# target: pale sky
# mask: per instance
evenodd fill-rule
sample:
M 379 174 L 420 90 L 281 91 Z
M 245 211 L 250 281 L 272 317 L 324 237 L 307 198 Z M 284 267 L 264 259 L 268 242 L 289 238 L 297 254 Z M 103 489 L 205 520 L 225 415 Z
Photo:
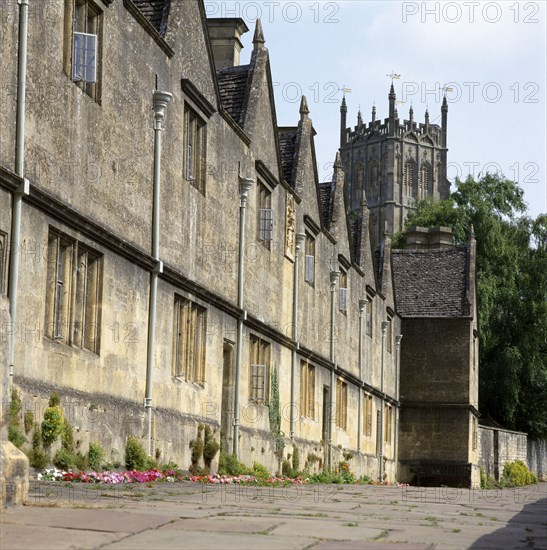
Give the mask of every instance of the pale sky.
M 442 88 L 448 84 L 453 90 L 448 93 L 448 179 L 499 170 L 509 179 L 517 180 L 523 188 L 531 216 L 547 211 L 546 178 L 546 5 L 545 1 L 457 2 L 421 2 L 352 0 L 334 1 L 205 1 L 206 14 L 211 17 L 242 17 L 251 30 L 243 38 L 242 64 L 249 62 L 255 21 L 260 16 L 270 56 L 278 125 L 296 125 L 301 94 L 306 95 L 316 134 L 315 139 L 320 180 L 328 180 L 339 141 L 339 110 L 343 86 L 352 90 L 347 94 L 348 125 L 355 125 L 359 105 L 365 122 L 369 122 L 372 105 L 376 104 L 377 118 L 386 118 L 388 113 L 387 96 L 391 79 L 387 75 L 393 72 L 402 75 L 395 83 L 400 119 L 408 118 L 408 108 L 413 104 L 415 121 L 423 121 L 425 109 L 429 108 L 431 122 L 439 123 Z

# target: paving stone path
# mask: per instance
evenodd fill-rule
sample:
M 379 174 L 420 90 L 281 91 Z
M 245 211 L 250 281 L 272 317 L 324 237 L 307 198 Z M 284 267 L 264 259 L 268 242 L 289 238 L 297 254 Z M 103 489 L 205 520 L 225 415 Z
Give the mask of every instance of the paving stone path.
M 188 482 L 114 486 L 37 482 L 31 484 L 28 506 L 1 511 L 0 546 L 1 550 L 22 549 L 106 548 L 145 549 L 241 549 L 245 550 L 276 549 L 351 550 L 374 548 L 383 549 L 450 549 L 463 548 L 516 549 L 520 548 L 547 549 L 547 482 L 525 488 L 485 491 L 442 488 L 319 485 L 282 488 L 201 485 Z

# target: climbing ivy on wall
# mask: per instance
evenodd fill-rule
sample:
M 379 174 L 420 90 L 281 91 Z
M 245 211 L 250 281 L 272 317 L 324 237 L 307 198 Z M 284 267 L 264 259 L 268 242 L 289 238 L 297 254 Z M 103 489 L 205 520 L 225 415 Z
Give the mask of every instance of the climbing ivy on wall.
M 279 372 L 275 363 L 271 371 L 270 381 L 271 387 L 269 407 L 269 416 L 270 430 L 274 438 L 276 446 L 276 455 L 280 461 L 283 456 L 283 452 L 285 444 L 283 433 L 281 431 L 281 411 L 279 385 Z

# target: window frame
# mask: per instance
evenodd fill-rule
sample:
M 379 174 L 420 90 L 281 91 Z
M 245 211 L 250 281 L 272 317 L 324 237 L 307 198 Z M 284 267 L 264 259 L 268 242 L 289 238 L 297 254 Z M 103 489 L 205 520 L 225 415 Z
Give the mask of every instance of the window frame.
M 183 144 L 183 178 L 203 195 L 206 196 L 206 191 L 207 127 L 207 122 L 193 107 L 188 101 L 184 101 L 184 117 L 183 121 L 184 125 Z
M 315 366 L 302 359 L 300 365 L 300 416 L 306 417 L 314 420 L 316 408 L 315 403 L 316 379 L 316 371 Z
M 384 442 L 390 446 L 392 442 L 393 420 L 393 408 L 390 404 L 386 403 L 384 405 L 384 414 L 385 418 L 384 425 Z
M 249 402 L 263 405 L 267 405 L 269 401 L 270 384 L 271 352 L 271 343 L 254 334 L 251 334 L 249 340 Z M 262 385 L 258 384 L 254 384 L 255 379 L 258 379 L 258 374 L 254 373 L 262 369 Z
M 347 309 L 348 287 L 348 275 L 347 271 L 343 268 L 339 267 L 340 274 L 339 285 L 339 311 L 345 315 L 347 314 Z
M 432 172 L 431 165 L 426 161 L 421 163 L 419 174 L 418 193 L 418 197 L 420 200 L 424 200 L 431 194 L 432 190 Z
M 414 160 L 409 158 L 403 163 L 403 197 L 413 197 L 415 192 L 414 185 L 415 180 L 416 176 L 416 164 Z
M 367 172 L 367 176 L 368 188 L 371 194 L 374 195 L 378 193 L 380 186 L 380 169 L 378 161 L 376 159 L 372 159 L 368 161 Z
M 72 82 L 93 100 L 100 104 L 102 83 L 102 56 L 103 34 L 103 12 L 99 5 L 91 0 L 65 0 L 65 37 L 66 41 L 65 52 L 65 72 Z M 76 78 L 76 35 L 95 37 L 95 56 L 94 73 L 95 77 L 94 81 Z
M 46 325 L 45 335 L 49 340 L 69 346 L 86 350 L 96 355 L 100 355 L 100 347 L 102 300 L 102 274 L 103 258 L 101 254 L 75 239 L 55 230 L 50 229 L 48 236 L 48 251 L 46 297 Z
M 372 437 L 372 423 L 373 403 L 373 396 L 364 391 L 363 423 L 363 435 L 366 437 Z
M 365 307 L 365 330 L 367 335 L 372 338 L 373 334 L 373 299 L 369 296 Z
M 266 249 L 271 250 L 271 242 L 273 241 L 274 231 L 274 221 L 272 205 L 272 192 L 265 184 L 259 181 L 257 187 L 257 239 Z
M 342 379 L 338 377 L 336 385 L 336 426 L 341 429 L 345 431 L 347 430 L 347 414 L 348 392 L 348 384 Z
M 314 237 L 307 231 L 305 233 L 305 253 L 304 272 L 304 276 L 305 282 L 309 284 L 310 286 L 315 287 L 315 274 L 316 252 L 316 241 Z
M 173 358 L 172 373 L 174 378 L 204 386 L 206 379 L 206 351 L 207 329 L 207 309 L 200 305 L 184 297 L 175 295 L 174 303 L 173 330 Z
M 388 316 L 387 320 L 386 337 L 386 349 L 388 353 L 392 354 L 393 350 L 393 318 Z

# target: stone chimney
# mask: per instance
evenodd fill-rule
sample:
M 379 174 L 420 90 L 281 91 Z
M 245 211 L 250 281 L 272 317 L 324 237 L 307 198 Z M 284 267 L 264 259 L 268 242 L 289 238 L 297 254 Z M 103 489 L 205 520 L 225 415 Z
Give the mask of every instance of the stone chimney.
M 448 227 L 439 226 L 429 229 L 429 249 L 451 248 L 454 244 L 454 238 L 452 229 Z
M 424 249 L 428 248 L 429 244 L 429 232 L 428 228 L 416 226 L 412 226 L 407 229 L 405 233 L 406 239 L 406 248 L 420 249 Z
M 451 228 L 442 226 L 438 226 L 433 228 L 428 228 L 416 226 L 410 226 L 405 233 L 406 239 L 406 248 L 413 249 L 434 249 L 449 248 L 454 245 L 453 236 L 453 232 Z
M 243 47 L 241 40 L 241 36 L 249 30 L 243 19 L 239 18 L 209 18 L 207 21 L 208 31 L 213 52 L 215 67 L 217 71 L 224 68 L 238 66 L 240 62 L 240 52 Z

